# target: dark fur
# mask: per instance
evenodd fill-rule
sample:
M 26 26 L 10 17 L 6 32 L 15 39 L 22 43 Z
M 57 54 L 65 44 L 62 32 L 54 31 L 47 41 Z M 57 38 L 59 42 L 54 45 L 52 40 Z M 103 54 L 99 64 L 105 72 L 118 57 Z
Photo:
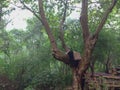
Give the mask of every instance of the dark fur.
M 73 67 L 77 67 L 78 66 L 78 62 L 80 61 L 74 59 L 73 51 L 71 49 L 68 53 L 70 60 L 69 58 L 70 64 L 70 66 Z

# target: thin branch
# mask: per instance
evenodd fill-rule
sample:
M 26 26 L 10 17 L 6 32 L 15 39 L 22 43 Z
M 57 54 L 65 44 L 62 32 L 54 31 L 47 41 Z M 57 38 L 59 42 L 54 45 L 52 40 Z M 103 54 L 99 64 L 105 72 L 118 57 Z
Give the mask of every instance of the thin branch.
M 57 45 L 54 37 L 52 33 L 49 25 L 47 20 L 45 16 L 45 13 L 43 7 L 43 1 L 42 0 L 38 0 L 39 8 L 39 12 L 41 17 L 41 21 L 44 26 L 48 36 L 50 40 L 51 45 L 53 50 L 56 50 L 57 49 Z
M 2 29 L 8 25 L 12 20 L 13 19 L 10 20 L 4 24 L 3 25 L 2 27 L 0 24 L 0 29 Z
M 62 48 L 63 47 L 65 51 L 68 51 L 68 48 L 66 44 L 65 43 L 64 38 L 64 34 L 63 30 L 64 24 L 66 18 L 67 6 L 68 1 L 66 1 L 68 0 L 64 1 L 64 10 L 62 19 L 60 23 L 60 39 L 62 44 Z
M 42 21 L 40 17 L 37 15 L 35 11 L 34 11 L 30 8 L 21 0 L 19 0 L 21 4 L 23 4 L 24 7 L 31 12 L 41 21 Z
M 109 15 L 116 4 L 118 0 L 112 0 L 112 4 L 111 4 L 103 15 L 103 16 L 100 23 L 97 28 L 96 31 L 93 36 L 95 37 L 93 38 L 97 38 L 99 33 L 102 29 L 105 23 L 106 22 Z
M 0 7 L 0 22 L 2 19 L 2 15 L 3 11 L 1 5 Z
M 82 9 L 80 19 L 81 24 L 83 33 L 84 44 L 89 36 L 89 32 L 88 21 L 88 0 L 82 0 Z

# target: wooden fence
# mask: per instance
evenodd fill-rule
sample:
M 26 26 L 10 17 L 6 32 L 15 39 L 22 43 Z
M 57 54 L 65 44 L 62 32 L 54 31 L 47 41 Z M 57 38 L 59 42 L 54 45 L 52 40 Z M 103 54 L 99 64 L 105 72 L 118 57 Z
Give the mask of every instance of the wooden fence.
M 91 77 L 91 73 L 86 73 L 85 76 L 85 84 L 87 88 L 87 89 L 84 90 L 120 90 L 120 66 L 117 67 L 112 69 L 110 74 L 109 72 L 108 74 L 106 73 L 94 73 L 94 75 L 95 76 Z

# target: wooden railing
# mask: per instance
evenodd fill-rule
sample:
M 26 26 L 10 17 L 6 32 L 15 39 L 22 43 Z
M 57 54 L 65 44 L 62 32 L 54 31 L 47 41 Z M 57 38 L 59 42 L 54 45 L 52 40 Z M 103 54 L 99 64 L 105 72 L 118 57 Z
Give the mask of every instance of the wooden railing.
M 118 68 L 114 68 L 114 73 L 108 73 L 110 74 L 104 73 L 94 73 L 94 74 L 91 78 L 91 73 L 86 73 L 85 76 L 85 83 L 87 87 L 88 85 L 88 90 L 120 90 L 120 67 L 116 67 Z

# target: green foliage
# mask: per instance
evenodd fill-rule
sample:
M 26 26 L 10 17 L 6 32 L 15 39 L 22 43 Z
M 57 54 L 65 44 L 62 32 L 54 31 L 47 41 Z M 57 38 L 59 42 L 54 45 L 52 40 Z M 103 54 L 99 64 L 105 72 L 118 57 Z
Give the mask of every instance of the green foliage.
M 66 24 L 65 31 L 65 40 L 67 44 L 68 45 L 69 45 L 71 49 L 78 51 L 82 53 L 83 53 L 83 46 L 84 48 L 83 44 L 82 33 L 81 28 L 79 24 L 80 24 L 78 20 L 75 20 L 69 19 Z
M 1 18 L 5 15 L 10 15 L 8 14 L 14 10 L 14 8 L 8 8 L 10 4 L 10 0 L 0 0 L 0 25 L 1 25 L 1 21 L 2 19 Z M 1 30 L 1 26 L 0 27 Z M 8 19 L 7 20 L 8 22 Z
M 28 20 L 28 30 L 26 31 L 22 31 L 14 29 L 9 32 L 6 32 L 6 33 L 9 37 L 9 57 L 4 54 L 1 53 L 1 63 L 0 67 L 3 67 L 0 71 L 1 72 L 7 75 L 11 79 L 19 84 L 19 86 L 18 88 L 22 87 L 27 89 L 28 87 L 34 88 L 38 86 L 40 86 L 40 88 L 52 88 L 50 87 L 57 88 L 59 85 L 59 88 L 63 88 L 65 84 L 66 85 L 72 84 L 71 83 L 71 74 L 69 69 L 69 74 L 65 74 L 68 72 L 67 69 L 69 67 L 65 67 L 61 69 L 64 65 L 60 63 L 53 61 L 53 58 L 51 57 L 51 53 L 49 48 L 50 46 L 48 39 L 45 34 L 43 26 L 40 25 L 38 20 L 36 18 L 32 18 L 34 19 Z M 7 39 L 1 39 L 1 42 L 3 42 Z M 1 33 L 2 36 L 3 35 L 5 33 Z M 62 70 L 64 70 L 64 74 L 63 72 Z
M 60 86 L 61 84 L 62 86 L 63 80 L 62 82 L 62 78 L 58 72 L 42 71 L 44 72 L 40 72 L 39 76 L 36 76 L 32 83 L 36 83 L 37 86 L 38 87 L 40 88 L 38 89 L 45 90 L 45 88 L 50 90 L 52 87 L 54 89 Z M 36 79 L 36 80 L 35 81 L 35 79 Z M 36 81 L 37 81 L 38 82 L 36 82 Z
M 100 68 L 99 69 L 98 71 L 106 68 L 104 66 L 105 65 L 108 58 L 109 56 L 110 58 L 110 62 L 111 60 L 113 67 L 117 61 L 117 65 L 118 64 L 120 64 L 120 63 L 118 63 L 119 57 L 116 56 L 118 56 L 118 52 L 115 52 L 118 50 L 119 52 L 119 48 L 117 47 L 119 47 L 118 42 L 119 42 L 117 38 L 119 38 L 114 34 L 113 36 L 113 32 L 108 29 L 108 31 L 103 31 L 101 32 L 97 43 L 95 49 L 93 53 L 93 55 L 95 62 L 98 62 L 98 63 L 96 63 L 96 67 L 95 65 L 96 69 Z M 100 64 L 101 62 L 101 66 Z M 103 63 L 103 67 L 102 66 Z M 98 64 L 99 62 L 99 65 Z
M 8 0 L 1 0 L 0 3 L 0 7 L 8 7 L 10 1 Z

